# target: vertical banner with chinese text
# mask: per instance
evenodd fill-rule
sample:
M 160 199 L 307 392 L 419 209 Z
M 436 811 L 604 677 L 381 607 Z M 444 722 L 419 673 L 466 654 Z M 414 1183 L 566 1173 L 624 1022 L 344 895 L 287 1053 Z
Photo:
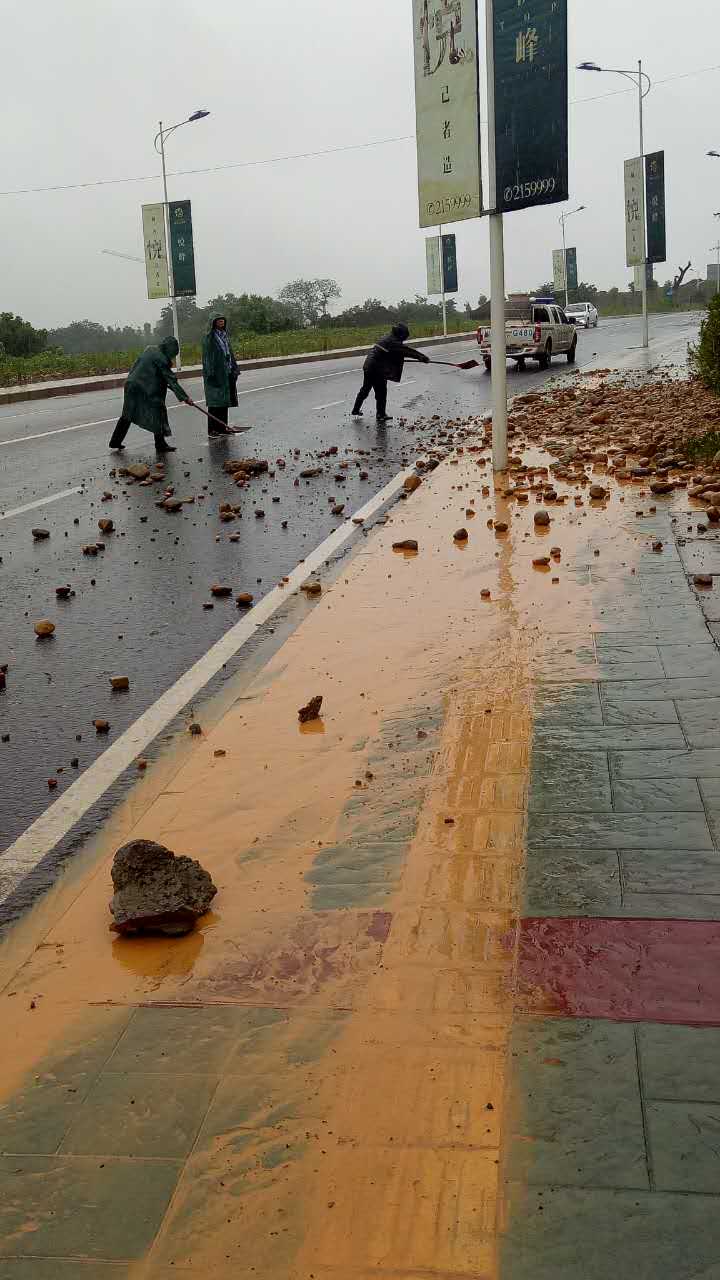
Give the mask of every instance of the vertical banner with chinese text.
M 494 0 L 493 34 L 494 52 L 495 135 L 497 211 L 504 212 L 568 200 L 568 77 L 567 0 Z
M 626 240 L 626 266 L 634 266 L 644 264 L 646 260 L 646 251 L 644 239 L 644 221 L 645 195 L 644 168 L 642 156 L 625 161 L 624 169 Z
M 170 243 L 172 260 L 174 295 L 178 297 L 187 296 L 195 296 L 197 292 L 196 283 L 191 208 L 190 200 L 169 202 Z
M 160 203 L 142 205 L 142 222 L 148 296 L 149 301 L 169 297 L 169 280 L 164 212 L 164 205 Z
M 426 238 L 427 293 L 430 296 L 442 293 L 442 274 L 440 244 L 440 237 L 436 235 Z
M 419 208 L 419 226 L 426 227 L 478 217 L 482 208 L 480 154 L 477 11 L 477 0 L 413 0 L 413 17 Z
M 553 284 L 555 293 L 560 293 L 564 291 L 566 287 L 566 267 L 563 249 L 553 250 Z
M 576 247 L 567 248 L 566 255 L 566 268 L 567 288 L 570 290 L 576 290 L 578 286 L 577 253 Z
M 661 263 L 666 261 L 667 254 L 666 247 L 665 179 L 664 151 L 654 152 L 645 157 L 646 204 L 647 218 L 647 262 L 652 263 Z
M 456 236 L 452 233 L 442 235 L 442 262 L 444 286 L 445 293 L 453 293 L 458 291 L 458 275 L 456 241 Z

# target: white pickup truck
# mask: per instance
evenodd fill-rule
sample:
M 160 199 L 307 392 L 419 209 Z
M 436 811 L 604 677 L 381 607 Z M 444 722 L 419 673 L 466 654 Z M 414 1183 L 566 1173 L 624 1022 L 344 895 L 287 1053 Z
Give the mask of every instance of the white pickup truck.
M 548 298 L 531 298 L 526 295 L 511 295 L 507 305 L 506 336 L 506 357 L 516 362 L 519 369 L 524 368 L 526 359 L 538 360 L 539 369 L 547 369 L 553 356 L 564 354 L 570 363 L 575 362 L 577 346 L 577 331 L 555 300 Z M 477 338 L 485 368 L 488 372 L 491 367 L 490 328 L 478 328 Z

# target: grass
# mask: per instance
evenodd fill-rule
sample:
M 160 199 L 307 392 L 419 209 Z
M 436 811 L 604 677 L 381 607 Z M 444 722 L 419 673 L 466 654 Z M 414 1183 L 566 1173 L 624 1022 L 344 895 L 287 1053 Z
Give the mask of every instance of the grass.
M 720 450 L 720 432 L 712 430 L 701 436 L 689 439 L 683 444 L 683 453 L 692 461 L 710 461 Z
M 257 359 L 370 345 L 387 332 L 388 326 L 384 324 L 367 328 L 345 329 L 309 329 L 266 335 L 243 333 L 233 335 L 233 344 L 238 359 Z M 130 351 L 99 354 L 63 355 L 49 352 L 26 358 L 0 356 L 0 386 L 7 387 L 48 380 L 126 372 L 140 352 Z M 448 319 L 449 332 L 473 331 L 477 322 L 462 315 Z M 437 336 L 440 331 L 435 323 L 413 325 L 412 339 L 418 341 L 431 336 Z M 201 363 L 200 345 L 184 344 L 182 350 L 183 364 L 188 365 Z

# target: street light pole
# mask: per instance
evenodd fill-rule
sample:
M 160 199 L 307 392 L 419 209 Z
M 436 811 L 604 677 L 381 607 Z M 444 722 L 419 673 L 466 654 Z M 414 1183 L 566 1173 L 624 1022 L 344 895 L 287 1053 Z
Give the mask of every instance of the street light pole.
M 647 215 L 646 202 L 644 198 L 643 203 L 643 224 L 642 228 L 643 240 L 643 255 L 642 304 L 643 318 L 642 327 L 643 339 L 642 344 L 643 348 L 648 348 L 649 344 L 648 302 L 647 283 Z M 644 170 L 643 86 L 643 80 L 642 63 L 639 59 L 638 64 L 639 125 L 640 159 Z
M 182 369 L 180 345 L 180 336 L 176 296 L 175 295 L 170 234 L 170 224 L 165 155 L 165 138 L 172 132 L 188 123 L 195 122 L 206 117 L 211 113 L 207 110 L 201 109 L 194 112 L 190 117 L 167 128 L 163 128 L 162 120 L 159 124 L 159 130 L 154 139 L 154 146 L 157 153 L 159 144 L 159 153 L 161 158 L 164 201 L 164 221 L 166 236 L 166 245 L 168 269 L 168 280 L 172 311 L 173 333 L 178 343 L 179 350 L 176 363 L 178 371 Z
M 177 300 L 175 296 L 170 233 L 169 212 L 163 126 L 160 120 L 159 127 L 160 153 L 161 157 L 164 199 L 164 219 L 166 238 L 166 246 L 168 269 L 168 278 L 172 313 L 173 333 L 179 348 L 176 363 L 179 372 L 182 368 L 180 344 L 180 336 L 177 305 Z
M 565 309 L 569 306 L 568 285 L 567 258 L 565 226 L 565 221 L 574 214 L 585 210 L 586 206 L 581 205 L 576 209 L 560 215 L 559 219 L 562 229 L 563 265 L 565 292 Z
M 634 85 L 637 81 L 639 105 L 640 158 L 644 169 L 644 142 L 643 103 L 652 86 L 650 78 L 642 68 L 642 61 L 638 60 L 638 71 L 613 68 L 604 68 L 593 62 L 585 62 L 577 65 L 579 70 L 620 74 L 632 80 Z M 647 280 L 647 214 L 644 198 L 642 223 L 643 247 L 642 314 L 643 349 L 649 347 Z M 643 88 L 643 82 L 647 82 L 647 87 Z

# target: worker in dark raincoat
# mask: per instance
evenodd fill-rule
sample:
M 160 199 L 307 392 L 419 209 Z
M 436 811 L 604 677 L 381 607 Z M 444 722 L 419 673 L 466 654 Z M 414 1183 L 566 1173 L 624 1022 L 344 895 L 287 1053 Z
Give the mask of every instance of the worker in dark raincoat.
M 406 340 L 409 336 L 409 329 L 405 324 L 401 323 L 394 326 L 389 334 L 382 338 L 375 344 L 365 360 L 363 367 L 364 378 L 362 386 L 357 395 L 352 411 L 352 416 L 362 416 L 361 405 L 373 389 L 375 394 L 377 423 L 386 423 L 393 418 L 386 413 L 388 381 L 400 382 L 406 357 L 428 364 L 429 358 L 423 353 L 406 345 Z
M 140 355 L 131 368 L 125 383 L 123 409 L 109 443 L 110 449 L 123 449 L 126 436 L 132 422 L 155 436 L 155 446 L 158 453 L 175 451 L 174 446 L 168 444 L 167 439 L 171 434 L 165 401 L 167 390 L 171 389 L 179 401 L 189 405 L 194 403 L 180 384 L 173 370 L 172 363 L 180 348 L 175 337 L 167 337 L 156 346 L 150 346 Z
M 208 422 L 208 433 L 210 437 L 235 434 L 234 429 L 228 425 L 228 409 L 238 405 L 237 386 L 239 368 L 229 340 L 226 319 L 223 315 L 216 315 L 212 319 L 203 340 L 202 349 L 203 374 L 205 398 L 208 411 L 211 416 Z

